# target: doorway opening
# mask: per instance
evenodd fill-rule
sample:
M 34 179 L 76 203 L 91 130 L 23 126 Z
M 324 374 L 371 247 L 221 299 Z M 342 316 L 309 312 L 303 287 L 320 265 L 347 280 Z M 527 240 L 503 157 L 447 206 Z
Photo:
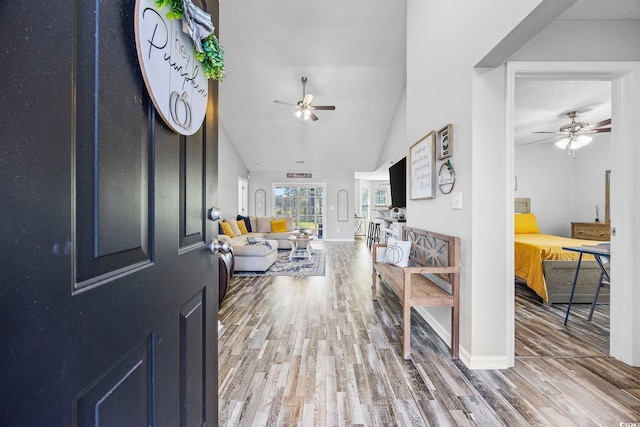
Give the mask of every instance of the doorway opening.
M 248 216 L 248 179 L 243 177 L 238 177 L 238 214 L 244 216 Z
M 506 96 L 506 129 L 505 148 L 507 155 L 506 182 L 514 182 L 514 117 L 515 83 L 518 78 L 530 79 L 565 80 L 600 80 L 612 82 L 612 120 L 614 130 L 611 134 L 611 168 L 615 170 L 615 183 L 611 182 L 611 221 L 612 229 L 611 252 L 616 254 L 616 263 L 611 265 L 611 276 L 615 283 L 611 288 L 610 347 L 610 355 L 633 366 L 637 366 L 640 352 L 634 350 L 638 344 L 634 332 L 638 327 L 638 322 L 632 320 L 633 304 L 625 302 L 629 300 L 637 301 L 637 294 L 632 291 L 633 276 L 635 278 L 634 247 L 635 232 L 619 233 L 614 238 L 615 228 L 633 230 L 632 224 L 634 205 L 617 196 L 633 193 L 628 182 L 633 181 L 634 167 L 637 156 L 633 149 L 633 138 L 637 132 L 633 124 L 633 112 L 637 110 L 638 103 L 637 90 L 632 90 L 632 82 L 638 79 L 638 64 L 601 62 L 581 63 L 517 63 L 507 63 Z M 506 246 L 508 258 L 513 259 L 513 244 L 512 235 L 513 219 L 507 219 Z M 507 295 L 507 313 L 513 313 L 514 296 L 511 290 Z M 508 344 L 507 356 L 514 351 L 512 339 Z M 508 335 L 513 336 L 513 324 L 508 324 Z M 509 202 L 508 212 L 513 213 L 513 201 Z M 513 278 L 513 269 L 507 268 L 507 274 Z M 513 357 L 509 363 L 513 364 Z
M 324 212 L 326 184 L 307 184 L 293 185 L 288 184 L 274 184 L 273 191 L 274 198 L 273 203 L 275 216 L 292 216 L 294 228 L 301 230 L 310 230 L 318 239 L 322 239 L 324 234 Z

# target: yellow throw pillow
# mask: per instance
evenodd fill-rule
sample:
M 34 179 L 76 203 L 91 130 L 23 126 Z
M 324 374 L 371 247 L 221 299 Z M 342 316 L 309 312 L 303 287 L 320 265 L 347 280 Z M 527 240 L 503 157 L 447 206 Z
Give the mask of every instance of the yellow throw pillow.
M 529 213 L 527 214 L 514 214 L 514 228 L 515 234 L 538 234 L 540 233 L 534 213 Z
M 237 224 L 237 219 L 235 218 L 227 218 L 222 222 L 228 223 L 234 236 L 241 236 L 242 234 Z
M 235 237 L 230 225 L 226 222 L 221 222 L 220 225 L 224 234 L 230 237 Z
M 287 230 L 286 219 L 274 219 L 272 220 L 271 221 L 271 228 L 273 233 L 286 232 Z
M 238 227 L 240 230 L 241 234 L 247 234 L 248 232 L 246 225 L 244 220 L 240 220 L 238 221 L 237 222 Z

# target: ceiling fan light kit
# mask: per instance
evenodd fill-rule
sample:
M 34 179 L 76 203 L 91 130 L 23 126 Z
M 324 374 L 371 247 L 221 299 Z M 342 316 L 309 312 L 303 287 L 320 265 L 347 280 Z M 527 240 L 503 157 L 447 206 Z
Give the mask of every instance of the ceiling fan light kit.
M 576 122 L 576 119 L 581 112 L 577 110 L 566 112 L 567 116 L 571 119 L 571 123 L 561 126 L 558 132 L 549 132 L 545 131 L 533 133 L 557 134 L 557 136 L 527 143 L 528 144 L 552 140 L 559 138 L 563 138 L 555 142 L 555 146 L 563 150 L 567 150 L 569 155 L 573 154 L 575 158 L 575 150 L 583 147 L 589 144 L 593 138 L 589 134 L 611 132 L 611 119 L 607 119 L 591 125 L 586 122 Z
M 335 110 L 335 106 L 312 106 L 311 103 L 314 95 L 306 93 L 306 85 L 308 78 L 304 76 L 301 79 L 303 88 L 302 99 L 295 104 L 283 101 L 276 100 L 273 102 L 293 106 L 297 108 L 293 114 L 304 123 L 304 122 L 308 120 L 316 121 L 320 118 L 314 114 L 312 110 Z
M 593 138 L 588 136 L 582 135 L 574 136 L 568 138 L 564 138 L 559 141 L 555 143 L 556 147 L 563 149 L 575 150 L 583 147 L 587 145 L 591 142 Z

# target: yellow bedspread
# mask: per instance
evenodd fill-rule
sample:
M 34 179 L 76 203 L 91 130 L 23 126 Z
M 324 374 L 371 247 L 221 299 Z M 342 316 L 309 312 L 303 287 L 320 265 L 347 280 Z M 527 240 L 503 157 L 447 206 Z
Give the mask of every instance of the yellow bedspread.
M 546 260 L 576 260 L 580 257 L 578 252 L 564 251 L 562 247 L 571 246 L 594 245 L 602 242 L 588 240 L 572 239 L 558 236 L 543 234 L 515 234 L 514 239 L 515 247 L 514 251 L 515 269 L 515 275 L 527 281 L 527 286 L 534 290 L 546 302 L 548 299 L 546 283 L 543 272 L 543 266 L 542 262 Z M 593 256 L 589 255 L 584 255 L 582 260 L 594 260 Z

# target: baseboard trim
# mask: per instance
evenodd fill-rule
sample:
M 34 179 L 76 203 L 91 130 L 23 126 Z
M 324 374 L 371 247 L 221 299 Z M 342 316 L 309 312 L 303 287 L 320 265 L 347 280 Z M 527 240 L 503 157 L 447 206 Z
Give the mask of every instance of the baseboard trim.
M 505 369 L 509 367 L 506 355 L 502 356 L 474 356 L 468 352 L 466 348 L 460 345 L 459 352 L 459 357 L 460 359 L 468 369 L 476 370 L 485 369 Z M 440 323 L 423 307 L 415 307 L 418 313 L 448 346 L 451 341 L 451 335 L 449 330 L 447 329 Z

